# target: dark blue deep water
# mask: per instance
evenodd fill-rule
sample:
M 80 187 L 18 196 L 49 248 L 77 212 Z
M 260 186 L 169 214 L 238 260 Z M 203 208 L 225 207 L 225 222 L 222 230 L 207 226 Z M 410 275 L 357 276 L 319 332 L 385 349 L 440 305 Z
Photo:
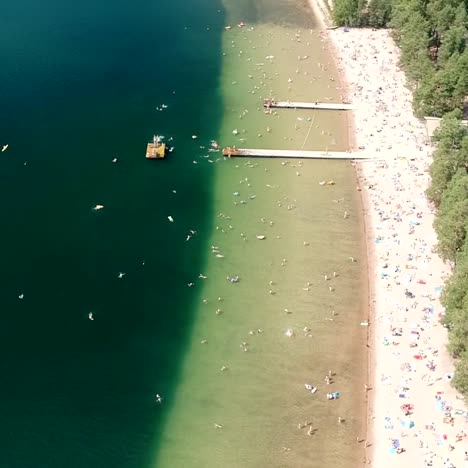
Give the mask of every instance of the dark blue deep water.
M 8 150 L 0 154 L 0 428 L 0 466 L 8 468 L 120 467 L 146 468 L 157 452 L 192 322 L 196 288 L 186 287 L 202 270 L 211 217 L 212 166 L 191 164 L 200 153 L 199 145 L 216 137 L 222 105 L 218 90 L 224 17 L 220 0 L 82 0 L 10 0 L 3 2 L 0 23 L 0 144 L 9 144 Z M 174 137 L 175 152 L 165 161 L 145 161 L 146 143 L 155 132 Z M 199 232 L 189 243 L 184 241 L 190 228 Z M 164 395 L 164 405 L 155 404 L 155 393 Z M 100 212 L 91 210 L 97 203 L 106 206 Z M 155 109 L 163 103 L 169 107 L 162 112 Z M 87 320 L 92 310 L 95 320 Z

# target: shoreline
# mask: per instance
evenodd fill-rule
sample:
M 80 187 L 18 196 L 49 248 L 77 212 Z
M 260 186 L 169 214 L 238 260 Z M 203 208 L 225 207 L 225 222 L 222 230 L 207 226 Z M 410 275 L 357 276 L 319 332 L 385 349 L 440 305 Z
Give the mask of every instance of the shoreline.
M 332 31 L 333 22 L 328 9 L 324 2 L 325 0 L 309 0 L 309 4 L 313 12 L 314 17 L 319 26 L 321 39 L 330 51 L 330 62 L 332 62 L 337 71 L 339 85 L 337 88 L 340 94 L 341 101 L 350 101 L 350 95 L 345 74 L 342 74 L 336 59 L 339 55 L 339 53 L 334 42 L 330 40 L 329 35 Z M 345 115 L 347 123 L 347 129 L 348 149 L 353 152 L 357 147 L 356 138 L 356 131 L 353 112 L 345 112 Z
M 438 319 L 444 310 L 438 301 L 441 288 L 450 272 L 434 252 L 437 241 L 432 225 L 434 213 L 425 196 L 425 190 L 430 180 L 428 172 L 433 148 L 427 143 L 424 124 L 413 116 L 410 91 L 405 87 L 405 76 L 398 66 L 399 51 L 387 30 L 353 29 L 346 33 L 341 29 L 329 30 L 318 0 L 308 1 L 334 52 L 333 58 L 356 108 L 353 114 L 356 145 L 362 145 L 381 154 L 381 161 L 355 164 L 366 233 L 370 325 L 368 335 L 368 367 L 369 383 L 367 415 L 366 466 L 381 468 L 395 466 L 419 466 L 422 459 L 434 466 L 463 466 L 465 438 L 458 441 L 457 434 L 468 433 L 468 424 L 457 411 L 466 411 L 466 407 L 450 384 L 453 363 L 446 349 L 447 333 Z M 406 415 L 400 408 L 404 404 L 413 405 Z M 405 451 L 397 454 L 397 446 Z

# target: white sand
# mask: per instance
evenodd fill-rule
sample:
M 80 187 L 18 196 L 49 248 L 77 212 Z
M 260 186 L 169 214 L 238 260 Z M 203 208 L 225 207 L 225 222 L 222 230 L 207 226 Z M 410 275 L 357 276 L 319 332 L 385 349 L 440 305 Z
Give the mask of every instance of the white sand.
M 354 113 L 356 144 L 377 155 L 382 161 L 358 163 L 357 170 L 363 196 L 370 267 L 371 310 L 370 321 L 370 377 L 367 464 L 376 468 L 395 467 L 468 467 L 465 452 L 468 448 L 468 437 L 457 438 L 457 434 L 468 433 L 466 406 L 451 386 L 447 374 L 453 372 L 453 364 L 446 350 L 447 332 L 438 321 L 443 310 L 438 299 L 439 289 L 450 272 L 433 251 L 437 241 L 433 226 L 434 214 L 425 196 L 429 180 L 428 170 L 434 148 L 428 144 L 424 123 L 414 117 L 411 104 L 411 93 L 405 86 L 405 76 L 398 66 L 399 52 L 388 32 L 383 30 L 356 29 L 346 32 L 342 28 L 325 32 L 332 43 L 341 73 L 348 89 L 346 95 L 358 109 Z M 397 440 L 404 453 L 391 453 L 392 440 Z M 405 404 L 415 405 L 407 417 L 400 407 Z M 403 427 L 405 421 L 415 423 L 413 428 Z M 316 16 L 321 12 L 311 0 Z M 406 297 L 405 290 L 410 291 L 415 297 Z M 433 371 L 427 366 L 434 364 Z M 456 414 L 462 409 L 465 414 Z M 421 353 L 422 359 L 415 358 Z

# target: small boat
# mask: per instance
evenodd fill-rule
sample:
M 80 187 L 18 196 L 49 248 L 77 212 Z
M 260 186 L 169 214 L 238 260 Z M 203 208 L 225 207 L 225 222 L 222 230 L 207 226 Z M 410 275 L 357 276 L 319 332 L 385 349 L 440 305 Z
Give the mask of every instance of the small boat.
M 164 159 L 166 154 L 166 144 L 161 142 L 162 138 L 157 135 L 153 135 L 153 141 L 147 144 L 146 159 Z
M 4 144 L 6 145 L 3 145 L 2 150 L 2 152 L 6 151 L 8 149 L 9 145 L 8 144 Z

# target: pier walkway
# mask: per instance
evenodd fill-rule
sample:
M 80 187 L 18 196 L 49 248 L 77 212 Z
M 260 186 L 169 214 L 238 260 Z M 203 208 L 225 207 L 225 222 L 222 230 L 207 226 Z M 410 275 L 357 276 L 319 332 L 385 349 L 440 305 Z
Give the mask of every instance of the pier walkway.
M 305 109 L 333 110 L 339 110 L 337 111 L 348 110 L 353 110 L 354 108 L 353 104 L 343 103 L 322 103 L 316 102 L 312 103 L 304 102 L 282 101 L 278 101 L 271 99 L 264 99 L 264 106 L 266 109 L 277 108 Z
M 292 150 L 259 149 L 238 149 L 229 147 L 223 148 L 223 155 L 227 157 L 254 157 L 277 158 L 317 159 L 336 159 L 345 160 L 368 159 L 373 159 L 371 156 L 367 155 L 363 152 L 342 152 L 314 151 Z

